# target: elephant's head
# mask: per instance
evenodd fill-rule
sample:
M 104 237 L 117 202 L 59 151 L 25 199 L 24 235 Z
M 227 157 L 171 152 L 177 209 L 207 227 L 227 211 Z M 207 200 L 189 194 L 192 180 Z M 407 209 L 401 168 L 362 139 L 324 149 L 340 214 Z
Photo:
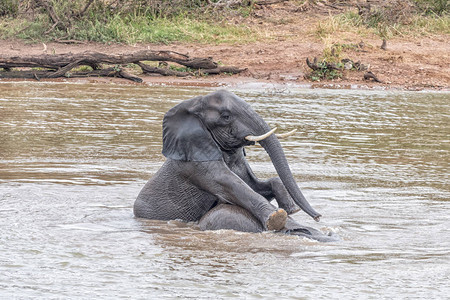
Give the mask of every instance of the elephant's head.
M 222 151 L 232 151 L 247 145 L 252 145 L 257 140 L 264 148 L 269 155 L 280 178 L 295 202 L 308 214 L 318 221 L 321 215 L 314 210 L 309 204 L 299 189 L 294 179 L 279 141 L 265 121 L 243 100 L 229 92 L 221 90 L 202 97 L 200 96 L 183 102 L 170 109 L 166 114 L 163 121 L 163 154 L 167 157 L 175 160 L 188 161 L 214 161 L 223 159 Z

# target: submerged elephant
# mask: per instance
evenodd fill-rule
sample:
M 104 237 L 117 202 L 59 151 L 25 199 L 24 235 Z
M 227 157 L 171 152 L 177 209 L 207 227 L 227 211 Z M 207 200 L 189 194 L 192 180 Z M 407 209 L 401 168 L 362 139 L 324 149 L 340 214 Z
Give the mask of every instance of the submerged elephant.
M 273 230 L 288 232 L 305 232 L 309 231 L 287 216 L 301 209 L 318 221 L 321 216 L 309 204 L 299 189 L 290 170 L 282 148 L 277 138 L 264 120 L 246 102 L 230 92 L 221 90 L 210 94 L 183 101 L 168 111 L 163 119 L 163 153 L 166 158 L 165 163 L 147 183 L 138 195 L 134 205 L 134 214 L 138 217 L 162 220 L 181 219 L 187 221 L 200 221 L 199 225 L 203 229 L 233 229 L 250 232 Z M 253 173 L 245 158 L 244 146 L 254 145 L 257 140 L 270 156 L 279 177 L 261 181 Z M 279 208 L 269 202 L 276 198 Z

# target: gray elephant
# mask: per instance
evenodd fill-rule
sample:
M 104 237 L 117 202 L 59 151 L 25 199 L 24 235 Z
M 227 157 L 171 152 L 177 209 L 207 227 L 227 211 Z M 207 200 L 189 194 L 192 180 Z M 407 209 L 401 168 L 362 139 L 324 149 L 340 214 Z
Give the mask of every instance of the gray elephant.
M 166 158 L 165 163 L 147 183 L 138 195 L 134 205 L 134 214 L 138 217 L 162 220 L 181 219 L 187 221 L 199 221 L 200 229 L 232 229 L 250 232 L 273 230 L 291 233 L 297 232 L 306 235 L 320 234 L 312 229 L 303 227 L 287 215 L 301 209 L 318 221 L 321 215 L 311 207 L 299 189 L 293 177 L 279 141 L 267 124 L 246 102 L 230 92 L 222 90 L 210 94 L 183 101 L 168 111 L 163 119 L 163 153 Z M 245 158 L 245 146 L 253 145 L 257 141 L 262 145 L 270 157 L 279 177 L 261 181 L 255 176 Z M 273 198 L 277 201 L 279 209 L 270 203 Z

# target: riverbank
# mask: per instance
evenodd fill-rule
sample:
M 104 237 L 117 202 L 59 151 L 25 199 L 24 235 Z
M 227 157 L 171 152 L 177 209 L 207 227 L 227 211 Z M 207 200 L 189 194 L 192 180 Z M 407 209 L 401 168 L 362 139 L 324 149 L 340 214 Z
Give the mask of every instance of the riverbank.
M 103 43 L 72 40 L 68 41 L 50 42 L 44 40 L 32 42 L 18 39 L 0 39 L 0 56 L 19 56 L 49 54 L 80 53 L 86 51 L 94 51 L 109 54 L 119 54 L 136 52 L 140 50 L 169 50 L 189 55 L 191 57 L 211 57 L 222 65 L 247 69 L 238 75 L 192 76 L 180 78 L 141 74 L 139 69 L 129 65 L 127 71 L 142 78 L 145 84 L 185 85 L 198 86 L 232 86 L 253 83 L 263 84 L 294 85 L 309 87 L 401 89 L 412 90 L 450 90 L 450 49 L 448 29 L 448 17 L 436 17 L 443 24 L 438 30 L 434 19 L 412 15 L 410 23 L 404 27 L 392 26 L 387 28 L 393 32 L 386 34 L 387 45 L 384 50 L 380 48 L 382 41 L 380 31 L 353 23 L 357 18 L 349 6 L 338 11 L 325 9 L 327 6 L 301 11 L 293 3 L 287 2 L 282 4 L 267 6 L 253 11 L 250 17 L 233 17 L 228 22 L 247 28 L 250 35 L 246 38 L 232 42 L 203 42 L 137 43 Z M 311 60 L 318 58 L 319 62 L 325 59 L 340 63 L 342 59 L 349 59 L 364 66 L 363 70 L 344 69 L 336 76 L 327 75 L 325 79 L 311 75 L 311 69 L 306 62 L 307 57 Z M 107 82 L 129 82 L 122 79 L 106 78 L 68 79 L 61 80 L 74 81 Z M 382 82 L 375 82 L 371 79 L 364 79 L 367 70 L 371 72 Z M 417 25 L 419 19 L 435 25 Z
M 348 49 L 344 55 L 355 61 L 362 61 L 383 83 L 364 80 L 364 71 L 344 71 L 343 78 L 337 78 L 332 80 L 312 81 L 304 77 L 311 71 L 306 63 L 306 59 L 320 56 L 325 47 L 323 43 L 313 40 L 299 41 L 300 38 L 281 41 L 274 41 L 269 43 L 259 42 L 242 45 L 211 45 L 175 43 L 169 45 L 139 44 L 133 45 L 90 43 L 75 44 L 43 43 L 30 44 L 19 40 L 6 40 L 0 41 L 1 54 L 7 56 L 39 55 L 45 53 L 61 54 L 66 53 L 80 53 L 86 51 L 94 51 L 112 54 L 129 53 L 145 49 L 158 50 L 170 50 L 182 53 L 186 53 L 194 57 L 210 57 L 226 65 L 232 65 L 248 69 L 239 75 L 193 76 L 181 78 L 138 74 L 146 84 L 183 85 L 196 86 L 232 86 L 257 82 L 261 84 L 289 84 L 309 87 L 342 88 L 372 88 L 418 90 L 428 89 L 435 90 L 448 90 L 450 86 L 450 69 L 449 60 L 450 46 L 442 35 L 417 39 L 399 39 L 389 41 L 387 51 L 379 48 L 380 41 L 372 39 L 360 40 L 365 44 L 363 52 L 358 49 Z M 68 81 L 113 82 L 119 83 L 128 81 L 116 78 L 97 78 L 75 79 L 62 79 Z

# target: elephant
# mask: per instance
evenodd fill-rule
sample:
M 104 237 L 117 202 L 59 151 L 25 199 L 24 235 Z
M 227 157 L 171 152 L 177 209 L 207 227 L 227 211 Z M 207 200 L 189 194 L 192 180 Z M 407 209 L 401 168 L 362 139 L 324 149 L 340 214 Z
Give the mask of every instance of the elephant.
M 306 229 L 288 216 L 301 209 L 318 222 L 321 215 L 312 208 L 301 192 L 292 174 L 280 143 L 274 131 L 251 107 L 248 103 L 234 94 L 225 90 L 219 90 L 204 96 L 199 96 L 181 102 L 169 110 L 163 118 L 163 147 L 162 154 L 167 158 L 162 166 L 141 190 L 134 204 L 135 217 L 162 220 L 180 219 L 186 221 L 198 221 L 202 230 L 231 229 L 250 232 L 277 231 L 289 233 L 302 232 L 307 236 L 313 236 L 316 232 L 312 229 Z M 271 159 L 279 177 L 262 180 L 258 179 L 251 169 L 245 157 L 245 147 L 253 145 L 258 141 Z M 270 203 L 275 198 L 278 207 Z
M 255 217 L 250 214 L 250 212 L 236 205 L 224 204 L 219 204 L 206 213 L 199 221 L 199 228 L 202 230 L 215 230 L 228 229 L 245 232 L 258 233 L 265 231 L 264 229 Z M 331 231 L 325 234 L 318 230 L 313 228 L 301 225 L 292 218 L 288 217 L 285 228 L 277 232 L 285 234 L 308 238 L 322 242 L 336 242 L 340 240 L 339 236 Z

